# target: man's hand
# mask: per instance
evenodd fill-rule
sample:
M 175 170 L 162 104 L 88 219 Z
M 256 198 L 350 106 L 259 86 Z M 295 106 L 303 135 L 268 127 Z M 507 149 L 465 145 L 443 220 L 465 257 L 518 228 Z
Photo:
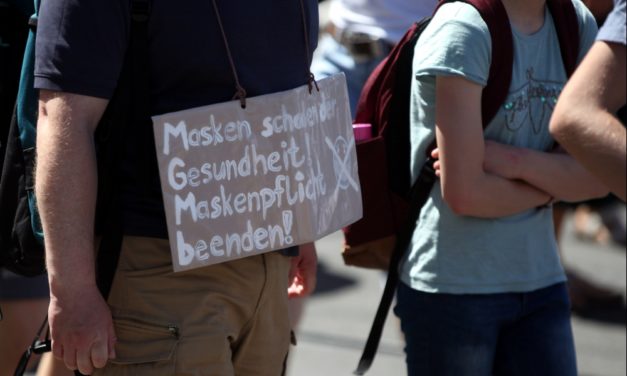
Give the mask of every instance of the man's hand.
M 80 286 L 80 292 L 57 297 L 52 293 L 49 309 L 49 319 L 52 342 L 52 352 L 56 359 L 63 360 L 67 368 L 71 370 L 78 370 L 85 375 L 90 375 L 97 368 L 103 368 L 109 359 L 115 358 L 114 344 L 116 340 L 110 310 L 100 293 L 95 286 L 91 287 Z
M 95 148 L 93 140 L 96 127 L 109 102 L 105 99 L 61 92 L 40 90 L 37 142 L 36 184 L 35 189 L 45 237 L 46 259 L 51 295 L 49 314 L 53 353 L 56 358 L 64 361 L 67 367 L 85 374 L 91 374 L 94 368 L 104 367 L 109 357 L 113 355 L 114 334 L 111 314 L 95 283 L 94 229 L 97 188 L 97 165 Z
M 291 261 L 291 266 L 289 276 L 288 298 L 294 298 L 305 297 L 313 292 L 316 285 L 317 257 L 315 245 L 313 242 L 299 246 L 299 256 L 293 257 Z

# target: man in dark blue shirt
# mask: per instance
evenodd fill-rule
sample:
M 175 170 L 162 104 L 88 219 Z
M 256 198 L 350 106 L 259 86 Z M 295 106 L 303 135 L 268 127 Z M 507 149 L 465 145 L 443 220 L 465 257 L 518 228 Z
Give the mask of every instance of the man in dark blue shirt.
M 287 284 L 290 259 L 275 252 L 173 274 L 165 218 L 151 132 L 135 124 L 127 125 L 120 183 L 124 237 L 119 262 L 107 303 L 99 293 L 95 283 L 94 228 L 97 184 L 94 132 L 117 86 L 131 38 L 131 0 L 59 0 L 42 2 L 37 37 L 35 85 L 40 91 L 40 115 L 38 126 L 37 194 L 45 233 L 51 294 L 50 319 L 54 355 L 64 360 L 68 368 L 95 374 L 171 375 L 178 374 L 243 375 L 277 375 L 282 374 L 290 340 L 287 313 Z M 234 69 L 249 97 L 290 89 L 305 84 L 309 78 L 309 64 L 317 37 L 317 2 L 312 0 L 230 1 L 177 1 L 151 0 L 147 30 L 147 64 L 145 70 L 149 88 L 150 115 L 154 115 L 232 100 L 235 90 Z M 315 267 L 315 250 L 301 253 L 310 274 Z M 233 64 L 229 62 L 226 46 L 230 47 Z

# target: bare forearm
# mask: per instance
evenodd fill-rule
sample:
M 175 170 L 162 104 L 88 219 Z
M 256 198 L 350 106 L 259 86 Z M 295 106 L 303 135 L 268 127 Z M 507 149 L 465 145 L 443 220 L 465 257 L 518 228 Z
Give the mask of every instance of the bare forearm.
M 95 283 L 94 269 L 93 234 L 97 175 L 93 142 L 93 126 L 76 125 L 77 122 L 92 122 L 96 120 L 76 112 L 81 108 L 66 97 L 44 96 L 46 100 L 40 102 L 40 118 L 38 124 L 36 182 L 36 191 L 45 237 L 47 256 L 47 264 L 53 295 L 57 289 L 66 291 L 74 286 L 83 286 Z
M 625 173 L 627 169 L 626 130 L 617 118 L 605 111 L 590 112 L 584 117 L 574 119 L 566 124 L 558 124 L 560 131 L 559 135 L 561 144 L 583 167 L 602 182 L 614 193 L 625 200 L 626 192 L 626 184 Z
M 454 189 L 458 192 L 450 197 L 446 194 L 447 190 L 444 181 L 442 187 L 445 202 L 458 214 L 482 218 L 497 218 L 517 214 L 536 207 L 546 204 L 551 198 L 549 194 L 520 181 L 506 179 L 499 176 L 487 173 L 477 174 L 469 186 L 460 190 Z
M 559 99 L 550 123 L 550 131 L 562 146 L 585 167 L 615 193 L 624 200 L 626 195 L 625 177 L 626 165 L 626 131 L 614 114 L 626 102 L 626 79 L 627 51 L 624 45 L 599 41 L 594 45 L 564 89 Z
M 570 155 L 559 152 L 545 152 L 523 148 L 511 148 L 511 178 L 522 180 L 542 191 L 546 192 L 557 200 L 575 202 L 607 195 L 608 190 L 603 183 L 588 171 Z
M 454 212 L 461 215 L 489 218 L 496 218 L 519 213 L 544 204 L 551 198 L 541 190 L 519 181 L 494 174 L 484 168 L 484 161 L 489 157 L 486 152 L 484 136 L 481 125 L 481 86 L 459 77 L 437 77 L 436 82 L 436 103 L 446 103 L 446 106 L 436 106 L 436 135 L 438 150 L 434 157 L 439 159 L 442 193 L 445 201 Z
M 461 165 L 451 164 L 447 170 L 439 160 L 434 165 L 436 169 L 436 174 L 441 178 L 443 199 L 456 214 L 484 218 L 496 218 L 516 214 L 543 205 L 553 199 L 549 194 L 534 187 L 523 181 L 506 177 L 485 168 L 495 167 L 503 168 L 501 164 L 493 165 L 484 163 L 484 167 L 476 163 Z M 436 159 L 441 156 L 438 148 L 431 154 Z

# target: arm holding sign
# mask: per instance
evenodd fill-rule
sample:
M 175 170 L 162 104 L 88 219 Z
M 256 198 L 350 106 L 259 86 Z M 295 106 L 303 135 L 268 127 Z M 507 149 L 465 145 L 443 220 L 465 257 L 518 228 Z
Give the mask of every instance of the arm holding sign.
M 67 367 L 90 375 L 94 368 L 102 368 L 109 358 L 115 357 L 113 345 L 115 338 L 110 311 L 96 285 L 94 251 L 94 226 L 97 179 L 96 159 L 93 138 L 94 131 L 107 105 L 107 100 L 92 97 L 42 90 L 40 94 L 37 144 L 36 191 L 45 237 L 46 254 L 51 296 L 49 316 L 53 353 L 56 358 L 63 359 Z

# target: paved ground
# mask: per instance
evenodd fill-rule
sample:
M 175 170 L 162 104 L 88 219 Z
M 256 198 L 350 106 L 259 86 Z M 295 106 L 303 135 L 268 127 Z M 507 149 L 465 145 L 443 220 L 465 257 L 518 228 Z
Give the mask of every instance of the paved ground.
M 380 273 L 345 267 L 342 263 L 340 253 L 341 235 L 337 233 L 317 242 L 320 260 L 319 289 L 307 302 L 298 334 L 298 345 L 291 354 L 289 376 L 350 376 L 360 356 L 380 296 L 382 279 Z M 615 317 L 586 318 L 573 316 L 573 322 L 581 376 L 626 376 L 626 342 L 625 309 L 619 312 L 617 324 Z M 565 236 L 562 244 L 564 251 L 564 263 L 569 267 L 597 281 L 625 293 L 626 287 L 626 254 L 624 246 L 600 246 L 579 241 L 573 237 L 571 223 L 569 219 L 565 226 Z M 405 374 L 403 347 L 396 319 L 389 315 L 380 349 L 368 376 L 401 376 Z
M 289 375 L 294 376 L 330 376 L 351 375 L 360 356 L 381 292 L 381 278 L 378 273 L 343 266 L 340 255 L 340 234 L 335 234 L 317 242 L 321 264 L 319 290 L 307 303 L 298 335 L 299 343 L 292 355 Z M 626 375 L 626 342 L 625 309 L 612 316 L 596 312 L 597 318 L 573 316 L 580 376 L 615 376 Z M 610 286 L 625 293 L 626 285 L 626 258 L 625 249 L 619 246 L 602 246 L 574 239 L 572 232 L 572 224 L 570 218 L 565 225 L 565 236 L 562 243 L 564 263 L 569 267 L 600 283 Z M 368 376 L 400 376 L 405 374 L 403 345 L 395 318 L 390 313 L 379 353 Z

